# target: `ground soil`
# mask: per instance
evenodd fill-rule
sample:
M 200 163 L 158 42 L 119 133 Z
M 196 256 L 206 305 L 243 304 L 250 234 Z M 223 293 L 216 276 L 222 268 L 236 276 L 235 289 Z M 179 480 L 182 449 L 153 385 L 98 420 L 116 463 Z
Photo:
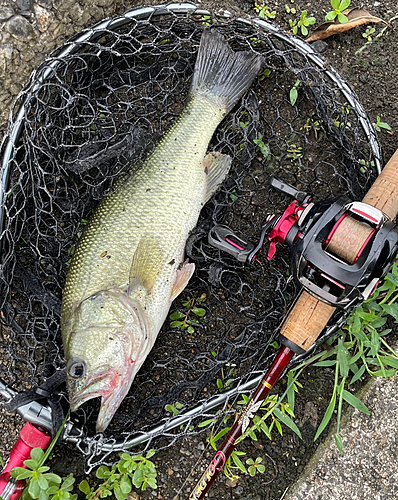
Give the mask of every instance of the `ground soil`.
M 239 449 L 247 453 L 246 458 L 262 457 L 266 470 L 264 474 L 251 478 L 241 474 L 237 482 L 232 483 L 221 476 L 208 494 L 210 498 L 229 499 L 281 500 L 285 492 L 303 470 L 317 448 L 312 439 L 328 404 L 333 383 L 333 373 L 330 369 L 308 368 L 301 380 L 304 387 L 298 394 L 296 406 L 296 420 L 303 436 L 302 440 L 285 428 L 283 438 L 274 432 L 272 441 L 262 435 L 256 443 L 248 439 L 240 445 Z M 376 39 L 385 27 L 383 23 L 373 25 L 376 29 L 373 42 L 367 44 L 363 35 L 368 25 L 361 26 L 326 40 L 322 47 L 322 56 L 343 75 L 358 95 L 360 101 L 375 123 L 377 116 L 392 127 L 392 134 L 382 130 L 379 135 L 386 161 L 397 148 L 395 138 L 398 131 L 398 21 L 397 17 L 384 32 Z M 158 490 L 133 493 L 131 498 L 157 498 L 161 499 L 184 498 L 212 456 L 212 452 L 204 434 L 193 439 L 183 440 L 155 455 L 158 473 Z M 81 455 L 74 449 L 61 445 L 56 448 L 50 465 L 60 474 L 72 472 L 81 480 L 84 476 L 84 465 Z M 3 115 L 2 132 L 4 132 L 4 117 L 8 112 L 12 98 L 25 82 L 30 69 L 36 65 L 25 61 L 21 52 L 22 77 L 16 76 L 12 82 L 6 74 L 2 75 L 5 89 L 11 89 L 3 100 Z M 330 3 L 325 0 L 314 2 L 299 0 L 286 0 L 290 8 L 294 7 L 298 14 L 307 9 L 309 16 L 315 16 L 319 25 L 330 8 Z M 367 2 L 364 6 L 370 13 L 387 21 L 398 15 L 396 3 L 392 0 L 382 0 L 378 2 Z M 226 8 L 231 11 L 255 15 L 253 3 L 226 0 L 217 2 L 202 2 L 203 6 L 212 9 Z M 285 29 L 289 30 L 289 19 L 299 16 L 286 13 L 285 2 L 268 2 L 271 11 L 276 10 L 275 22 Z M 111 7 L 105 2 L 93 2 L 98 10 L 97 16 L 119 13 L 131 7 L 131 2 L 118 2 Z M 4 435 L 10 436 L 20 424 L 16 418 L 3 413 L 0 424 Z M 52 38 L 55 44 L 82 27 L 71 22 L 67 29 Z M 45 2 L 49 11 L 55 10 L 58 17 L 63 15 L 59 8 L 63 2 Z M 1 454 L 5 456 L 13 440 L 1 437 Z M 95 19 L 88 16 L 83 26 L 87 26 Z M 22 2 L 0 2 L 13 7 Z M 82 1 L 79 10 L 91 10 Z M 94 484 L 95 479 L 93 474 L 87 479 Z M 18 43 L 11 37 L 7 44 Z M 10 74 L 17 74 L 17 69 Z

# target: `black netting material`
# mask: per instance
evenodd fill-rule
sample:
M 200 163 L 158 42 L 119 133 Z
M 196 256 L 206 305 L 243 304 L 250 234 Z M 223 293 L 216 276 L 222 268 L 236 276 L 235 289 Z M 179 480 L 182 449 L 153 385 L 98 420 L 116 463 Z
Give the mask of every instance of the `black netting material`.
M 377 139 L 355 95 L 332 69 L 304 43 L 264 23 L 212 16 L 211 22 L 191 6 L 174 11 L 154 8 L 128 13 L 84 32 L 50 55 L 36 71 L 15 104 L 8 133 L 1 149 L 8 169 L 3 170 L 3 230 L 1 234 L 0 300 L 1 320 L 8 332 L 1 344 L 1 377 L 9 388 L 19 391 L 40 383 L 64 365 L 59 322 L 61 295 L 73 248 L 99 200 L 110 191 L 115 180 L 132 165 L 139 166 L 183 109 L 203 28 L 210 22 L 227 38 L 234 50 L 251 50 L 264 55 L 267 70 L 218 128 L 208 148 L 233 156 L 232 173 L 201 213 L 199 224 L 187 243 L 187 254 L 197 267 L 189 286 L 171 309 L 185 311 L 180 301 L 205 294 L 206 315 L 200 318 L 190 315 L 195 332 L 175 330 L 167 320 L 154 347 L 106 433 L 92 439 L 98 404 L 90 401 L 76 416 L 81 437 L 77 442 L 95 466 L 94 454 L 111 450 L 112 442 L 126 443 L 138 434 L 173 421 L 165 406 L 179 401 L 187 410 L 198 404 L 200 411 L 180 428 L 156 431 L 157 440 L 150 439 L 148 446 L 159 448 L 189 432 L 197 432 L 196 425 L 226 407 L 232 397 L 225 398 L 221 406 L 207 410 L 202 404 L 221 392 L 215 381 L 232 379 L 235 389 L 260 374 L 276 351 L 270 345 L 287 310 L 298 293 L 293 282 L 288 279 L 289 249 L 279 247 L 276 256 L 269 264 L 264 256 L 250 268 L 207 245 L 207 233 L 214 223 L 227 224 L 241 236 L 256 242 L 267 215 L 284 209 L 292 200 L 268 187 L 267 179 L 271 173 L 321 199 L 343 194 L 360 200 L 375 178 L 381 161 Z M 297 104 L 292 105 L 288 93 L 299 79 Z M 261 137 L 269 152 L 265 157 L 254 141 Z

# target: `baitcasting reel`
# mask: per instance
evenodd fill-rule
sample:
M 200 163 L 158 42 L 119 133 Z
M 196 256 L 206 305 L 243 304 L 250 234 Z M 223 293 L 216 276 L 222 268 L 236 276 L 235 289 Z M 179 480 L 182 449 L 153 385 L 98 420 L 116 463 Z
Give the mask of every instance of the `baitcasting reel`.
M 351 202 L 345 195 L 314 203 L 308 194 L 272 176 L 268 183 L 275 188 L 295 198 L 282 214 L 268 216 L 258 244 L 247 242 L 240 238 L 226 226 L 214 226 L 209 233 L 208 240 L 211 245 L 233 255 L 239 262 L 253 263 L 261 251 L 266 235 L 269 242 L 268 261 L 275 255 L 277 242 L 288 245 L 291 250 L 291 270 L 295 280 L 311 294 L 332 306 L 346 309 L 357 306 L 369 297 L 379 282 L 386 274 L 394 259 L 398 249 L 398 233 L 393 222 L 389 220 L 380 210 L 361 202 Z M 364 244 L 359 247 L 353 262 L 347 261 L 336 253 L 332 241 L 333 235 L 339 230 L 348 215 L 356 230 L 360 229 L 366 236 Z M 347 238 L 347 244 L 353 243 Z

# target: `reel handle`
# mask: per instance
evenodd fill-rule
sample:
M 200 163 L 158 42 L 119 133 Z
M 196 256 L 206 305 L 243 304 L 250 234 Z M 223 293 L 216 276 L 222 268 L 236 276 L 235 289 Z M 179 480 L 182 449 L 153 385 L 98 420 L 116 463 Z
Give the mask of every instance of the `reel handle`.
M 330 318 L 336 309 L 314 297 L 307 292 L 303 291 L 283 324 L 281 328 L 281 337 L 282 343 L 296 352 L 301 353 L 308 350 L 321 333 Z M 398 213 L 398 149 L 391 158 L 362 201 L 380 210 L 391 220 L 395 218 Z M 338 254 L 338 234 L 333 235 L 335 252 Z M 353 261 L 357 255 L 353 255 L 352 260 Z M 345 247 L 345 254 L 347 250 Z

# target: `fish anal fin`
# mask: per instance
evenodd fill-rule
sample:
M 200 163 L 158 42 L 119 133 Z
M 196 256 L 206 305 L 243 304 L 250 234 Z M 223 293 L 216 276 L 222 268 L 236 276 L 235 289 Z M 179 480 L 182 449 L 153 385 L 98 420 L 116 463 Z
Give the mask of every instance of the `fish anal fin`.
M 195 264 L 189 263 L 187 259 L 182 265 L 181 269 L 177 270 L 176 278 L 171 292 L 170 298 L 170 302 L 172 302 L 185 288 L 189 281 L 192 276 L 195 269 Z
M 230 169 L 232 161 L 231 157 L 218 152 L 209 153 L 204 159 L 203 162 L 204 173 L 205 172 L 207 180 L 207 189 L 205 195 L 205 203 L 211 198 L 219 186 L 223 181 L 227 175 Z
M 134 254 L 130 271 L 128 292 L 130 293 L 135 289 L 143 287 L 150 294 L 157 280 L 165 266 L 165 257 L 164 252 L 162 249 L 152 237 L 142 237 Z

